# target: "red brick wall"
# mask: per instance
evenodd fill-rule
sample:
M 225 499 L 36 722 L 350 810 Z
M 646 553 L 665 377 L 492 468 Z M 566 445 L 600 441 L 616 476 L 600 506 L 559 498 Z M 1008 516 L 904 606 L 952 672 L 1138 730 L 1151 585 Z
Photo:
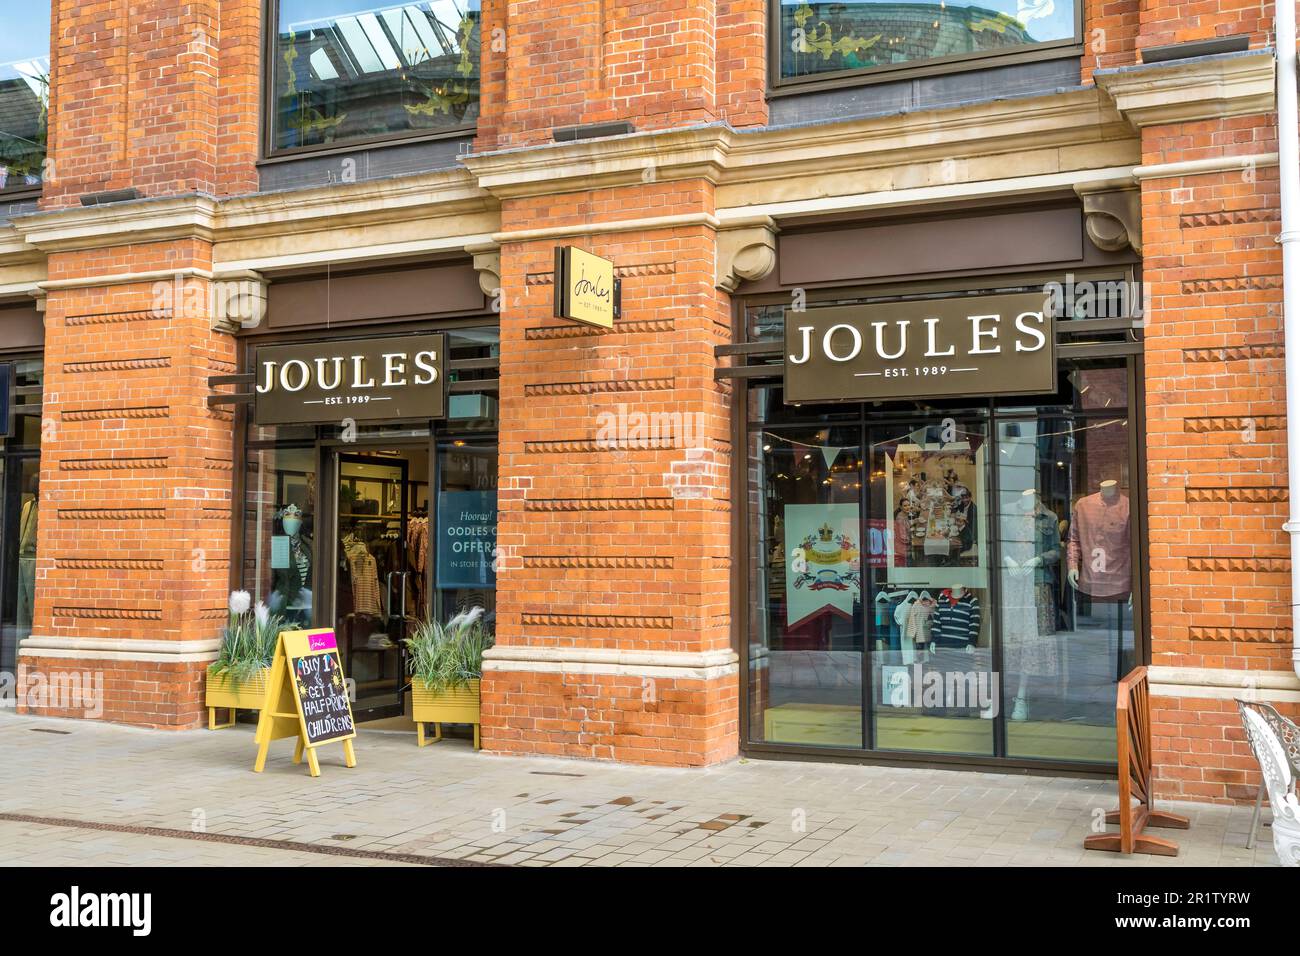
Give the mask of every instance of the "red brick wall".
M 56 172 L 44 189 L 44 208 L 76 205 L 83 194 L 135 187 L 148 197 L 193 193 L 244 192 L 256 187 L 258 55 L 260 8 L 259 0 L 201 0 L 178 5 L 174 0 L 138 0 L 130 4 L 53 0 L 51 124 L 50 141 Z
M 115 640 L 194 640 L 216 638 L 225 615 L 231 509 L 232 420 L 229 411 L 206 408 L 207 377 L 234 370 L 233 338 L 209 331 L 207 282 L 191 278 L 185 295 L 147 283 L 52 291 L 47 300 L 41 491 L 34 635 L 47 638 Z M 108 715 L 154 725 L 194 722 L 200 700 L 190 665 L 119 664 L 115 668 L 153 673 L 147 694 L 131 682 L 107 684 Z M 210 268 L 210 248 L 192 241 L 51 255 L 50 277 L 62 279 L 117 273 L 154 266 Z M 63 661 L 23 658 L 35 670 L 63 667 Z M 170 719 L 159 718 L 161 703 L 177 701 Z
M 1139 0 L 1084 0 L 1085 27 L 1083 36 L 1084 52 L 1081 65 L 1082 82 L 1089 83 L 1094 70 L 1130 65 L 1136 61 L 1136 43 L 1139 30 Z
M 1179 2 L 1164 1 L 1143 3 L 1141 7 L 1141 32 L 1137 44 L 1139 49 L 1149 47 L 1229 36 L 1249 35 L 1252 47 L 1268 46 L 1272 30 L 1273 5 L 1259 0 L 1183 0 Z
M 197 663 L 166 664 L 145 661 L 24 657 L 20 665 L 19 679 L 22 697 L 20 711 L 60 717 L 83 719 L 91 718 L 161 729 L 191 729 L 201 725 L 207 717 L 202 705 L 205 666 Z M 97 697 L 102 692 L 102 700 L 89 701 L 84 694 L 67 692 L 66 688 L 93 688 Z
M 630 119 L 640 131 L 717 120 L 718 30 L 716 0 L 666 0 L 656 3 L 609 0 L 500 0 L 484 7 L 484 34 L 490 44 L 494 29 L 505 30 L 505 69 L 485 61 L 483 121 L 478 150 L 550 142 L 553 128 Z M 727 56 L 733 84 L 749 67 L 747 63 L 735 64 L 734 43 L 730 42 Z M 728 18 L 725 36 L 731 42 L 745 14 L 734 14 Z
M 207 376 L 234 371 L 234 339 L 211 331 L 211 295 L 203 278 L 94 285 L 96 277 L 189 270 L 211 272 L 212 248 L 204 239 L 189 238 L 51 254 L 49 279 L 77 285 L 50 291 L 47 301 L 37 600 L 32 634 L 43 639 L 177 641 L 215 639 L 224 620 L 230 555 L 232 415 L 206 406 Z M 140 0 L 131 4 L 55 0 L 53 5 L 51 145 L 55 173 L 45 185 L 42 206 L 49 209 L 77 206 L 85 193 L 132 188 L 151 198 L 196 193 L 244 193 L 257 187 L 260 0 Z M 202 710 L 201 665 L 89 658 L 24 658 L 30 676 L 86 666 L 106 674 L 104 718 L 158 726 L 194 726 Z
M 1153 665 L 1242 670 L 1244 693 L 1252 670 L 1290 671 L 1291 632 L 1288 545 L 1282 526 L 1287 514 L 1285 404 L 1283 368 L 1277 168 L 1245 168 L 1143 181 L 1144 272 L 1154 298 L 1146 336 L 1147 432 Z M 1241 797 L 1254 778 L 1232 701 L 1163 699 L 1153 701 L 1154 743 L 1161 793 L 1185 798 L 1223 800 Z M 1146 129 L 1143 134 L 1144 165 L 1275 151 L 1276 131 L 1269 116 L 1253 116 Z
M 714 347 L 730 338 L 728 301 L 714 289 L 715 233 L 705 224 L 602 233 L 600 223 L 713 211 L 712 188 L 702 180 L 642 185 L 505 203 L 502 230 L 572 229 L 575 238 L 507 243 L 502 247 L 502 321 L 499 544 L 505 557 L 498 583 L 498 646 L 704 653 L 730 647 L 728 485 L 729 445 L 727 392 L 712 381 Z M 698 765 L 735 754 L 737 718 L 735 675 L 709 681 L 615 676 L 494 671 L 484 676 L 483 734 L 488 749 Z M 608 332 L 551 318 L 553 247 L 566 240 L 613 260 L 622 275 L 624 317 Z M 653 431 L 638 431 L 637 414 L 659 415 Z

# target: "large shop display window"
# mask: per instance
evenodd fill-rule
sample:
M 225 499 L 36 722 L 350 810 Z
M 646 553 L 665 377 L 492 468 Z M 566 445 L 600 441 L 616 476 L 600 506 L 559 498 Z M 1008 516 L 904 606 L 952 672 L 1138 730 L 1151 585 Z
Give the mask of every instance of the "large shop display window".
M 271 69 L 274 93 L 270 150 L 279 151 L 435 133 L 471 127 L 478 117 L 479 103 L 480 4 L 475 0 L 444 0 L 399 4 L 378 4 L 370 0 L 271 0 L 279 19 Z
M 3 16 L 5 29 L 0 32 L 0 191 L 29 189 L 40 186 L 43 179 L 47 139 L 50 69 L 49 53 L 51 5 L 49 0 L 31 0 L 31 2 L 6 4 Z
M 44 363 L 38 358 L 3 361 L 4 369 L 0 371 L 0 386 L 10 391 L 7 400 L 12 410 L 9 427 L 0 427 L 0 436 L 7 431 L 9 437 L 0 437 L 0 671 L 12 673 L 16 670 L 17 647 L 31 633 L 35 603 L 37 536 L 40 507 L 39 470 L 42 431 L 40 413 Z
M 805 0 L 771 0 L 778 8 L 777 36 L 780 50 L 780 80 L 791 80 L 971 58 L 995 57 L 1053 45 L 1068 45 L 1076 41 L 1079 29 L 1077 0 L 998 0 L 906 3 L 893 0 L 857 0 L 853 2 L 816 3 Z
M 970 399 L 947 407 L 910 403 L 797 406 L 785 404 L 779 384 L 749 389 L 750 541 L 749 739 L 752 743 L 1096 763 L 1115 761 L 1114 685 L 1135 663 L 1136 494 L 1128 358 L 1061 361 L 1059 392 L 1036 401 Z

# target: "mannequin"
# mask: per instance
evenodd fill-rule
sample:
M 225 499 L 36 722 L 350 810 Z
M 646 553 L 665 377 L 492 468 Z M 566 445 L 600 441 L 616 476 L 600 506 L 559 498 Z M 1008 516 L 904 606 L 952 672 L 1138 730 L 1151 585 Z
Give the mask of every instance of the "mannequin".
M 312 603 L 311 592 L 313 575 L 311 538 L 303 532 L 303 513 L 296 504 L 288 504 L 278 515 L 284 533 L 289 539 L 289 559 L 287 567 L 276 569 L 273 573 L 273 592 L 271 600 L 272 609 L 297 623 L 310 624 L 312 616 Z
M 979 601 L 975 594 L 960 584 L 956 584 L 937 603 L 932 613 L 930 635 L 932 644 L 937 648 L 964 648 L 967 653 L 972 654 L 980 633 L 982 617 Z
M 19 565 L 17 624 L 20 638 L 29 635 L 33 619 L 39 497 L 38 478 L 33 478 L 31 496 L 23 502 L 20 514 L 18 551 Z
M 1120 491 L 1118 480 L 1108 479 L 1101 482 L 1097 493 L 1076 501 L 1069 537 L 1068 554 L 1068 582 L 1077 593 L 1091 599 L 1091 608 L 1094 616 L 1114 621 L 1117 680 L 1125 671 L 1125 610 L 1131 603 L 1132 563 L 1130 537 L 1130 503 Z
M 1027 690 L 1030 677 L 1056 676 L 1059 671 L 1059 654 L 1056 639 L 1056 572 L 1060 559 L 1060 538 L 1057 517 L 1042 501 L 1037 489 L 1031 488 L 1024 491 L 1014 511 L 1005 515 L 1002 522 L 1003 582 L 1005 671 L 1018 676 L 1018 685 L 1010 716 L 1011 720 L 1025 720 L 1028 716 Z
M 1128 499 L 1120 492 L 1117 480 L 1110 479 L 1100 482 L 1099 491 L 1076 502 L 1068 540 L 1068 580 L 1072 588 L 1094 598 L 1110 600 L 1128 599 L 1131 589 L 1130 507 Z

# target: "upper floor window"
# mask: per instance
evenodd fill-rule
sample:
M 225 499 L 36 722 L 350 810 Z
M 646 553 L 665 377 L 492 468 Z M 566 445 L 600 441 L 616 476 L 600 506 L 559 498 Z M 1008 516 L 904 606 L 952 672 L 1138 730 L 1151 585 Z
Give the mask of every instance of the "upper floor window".
M 1079 33 L 1077 0 L 943 0 L 911 3 L 894 0 L 855 0 L 851 2 L 814 3 L 803 0 L 772 0 L 779 5 L 779 81 L 790 81 L 853 71 L 880 70 L 963 59 L 1013 54 L 1034 47 L 1075 44 Z
M 480 0 L 433 0 L 393 5 L 377 4 L 371 0 L 273 0 L 278 26 L 272 69 L 274 96 L 270 135 L 271 152 L 364 142 L 472 127 L 479 109 Z
M 0 191 L 38 187 L 42 181 L 46 156 L 50 61 L 50 0 L 27 0 L 14 4 L 0 15 Z

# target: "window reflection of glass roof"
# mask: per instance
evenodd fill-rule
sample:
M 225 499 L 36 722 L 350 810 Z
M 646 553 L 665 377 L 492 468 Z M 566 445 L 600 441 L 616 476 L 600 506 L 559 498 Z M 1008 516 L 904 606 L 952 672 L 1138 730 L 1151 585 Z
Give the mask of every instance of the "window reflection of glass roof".
M 46 56 L 7 64 L 0 64 L 0 80 L 22 79 L 35 95 L 44 98 L 47 89 L 50 66 L 50 61 Z
M 335 80 L 344 71 L 353 76 L 398 70 L 416 65 L 439 56 L 460 55 L 458 28 L 466 12 L 476 11 L 479 4 L 462 0 L 431 0 L 425 3 L 414 3 L 356 11 L 344 15 L 283 25 L 280 34 L 308 34 L 322 45 L 309 56 L 313 76 L 321 80 Z

